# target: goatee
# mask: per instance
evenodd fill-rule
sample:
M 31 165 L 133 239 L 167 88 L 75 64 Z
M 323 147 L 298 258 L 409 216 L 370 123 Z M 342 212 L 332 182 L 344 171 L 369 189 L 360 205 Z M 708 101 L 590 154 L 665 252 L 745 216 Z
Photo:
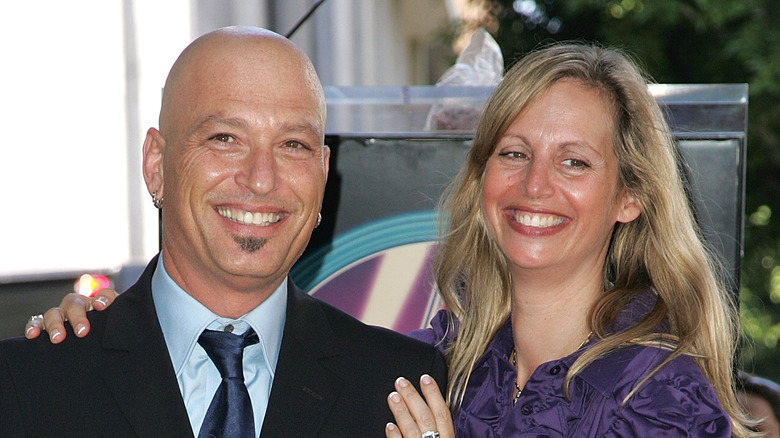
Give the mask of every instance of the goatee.
M 234 239 L 241 249 L 250 253 L 254 253 L 255 252 L 264 246 L 267 240 L 264 238 L 249 237 L 241 236 L 235 236 Z

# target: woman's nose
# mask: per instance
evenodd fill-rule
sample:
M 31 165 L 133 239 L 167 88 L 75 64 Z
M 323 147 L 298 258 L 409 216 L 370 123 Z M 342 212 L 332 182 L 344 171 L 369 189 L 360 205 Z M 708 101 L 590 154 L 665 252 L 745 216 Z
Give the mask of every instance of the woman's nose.
M 537 160 L 532 160 L 527 170 L 525 181 L 525 189 L 528 196 L 532 198 L 542 198 L 552 193 L 552 187 L 550 183 L 550 175 L 551 170 L 548 164 Z

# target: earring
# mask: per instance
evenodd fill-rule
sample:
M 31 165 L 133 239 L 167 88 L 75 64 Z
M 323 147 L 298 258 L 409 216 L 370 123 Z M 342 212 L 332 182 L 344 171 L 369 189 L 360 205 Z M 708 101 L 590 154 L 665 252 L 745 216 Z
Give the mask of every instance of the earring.
M 319 227 L 321 223 L 322 219 L 322 217 L 321 213 L 318 213 L 317 221 L 315 225 L 315 228 Z
M 152 196 L 152 199 L 154 207 L 158 209 L 161 209 L 163 205 L 163 197 L 162 197 L 158 199 L 156 195 L 157 195 L 157 191 L 154 191 L 151 196 Z

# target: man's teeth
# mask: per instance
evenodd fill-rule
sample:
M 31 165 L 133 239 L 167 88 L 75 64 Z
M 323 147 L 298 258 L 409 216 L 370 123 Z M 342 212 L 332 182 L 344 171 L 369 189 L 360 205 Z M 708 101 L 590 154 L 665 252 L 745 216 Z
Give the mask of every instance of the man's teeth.
M 561 224 L 564 219 L 560 217 L 548 215 L 534 215 L 515 213 L 514 220 L 523 225 L 538 228 L 543 228 L 555 226 Z
M 278 213 L 266 213 L 256 212 L 254 213 L 237 209 L 221 208 L 217 208 L 218 213 L 229 220 L 246 225 L 253 225 L 266 226 L 278 222 L 282 215 Z

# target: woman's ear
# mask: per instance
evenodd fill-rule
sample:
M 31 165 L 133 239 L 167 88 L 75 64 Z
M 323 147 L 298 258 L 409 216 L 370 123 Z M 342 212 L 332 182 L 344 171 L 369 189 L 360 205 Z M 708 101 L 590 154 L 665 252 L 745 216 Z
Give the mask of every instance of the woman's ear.
M 619 208 L 617 222 L 626 223 L 633 221 L 640 215 L 642 211 L 641 207 L 637 202 L 634 196 L 629 193 L 624 189 L 619 198 Z

